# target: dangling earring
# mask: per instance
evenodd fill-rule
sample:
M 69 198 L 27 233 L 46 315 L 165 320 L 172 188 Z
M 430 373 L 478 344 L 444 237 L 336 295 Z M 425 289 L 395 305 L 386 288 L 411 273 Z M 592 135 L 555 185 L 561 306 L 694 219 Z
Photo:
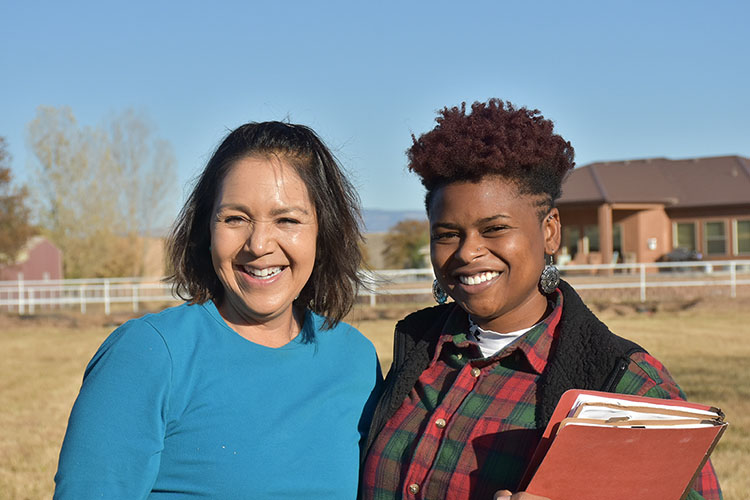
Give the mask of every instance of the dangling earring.
M 443 290 L 439 284 L 437 279 L 434 279 L 432 287 L 432 293 L 435 300 L 438 304 L 442 304 L 446 303 L 448 298 L 448 294 Z
M 549 262 L 545 267 L 541 274 L 539 286 L 544 294 L 549 295 L 557 289 L 560 281 L 560 272 L 554 264 L 552 255 L 549 255 Z

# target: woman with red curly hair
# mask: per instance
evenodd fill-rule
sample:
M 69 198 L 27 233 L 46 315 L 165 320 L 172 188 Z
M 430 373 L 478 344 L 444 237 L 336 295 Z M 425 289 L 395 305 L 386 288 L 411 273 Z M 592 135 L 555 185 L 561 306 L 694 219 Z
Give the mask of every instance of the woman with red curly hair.
M 575 291 L 561 279 L 549 260 L 559 248 L 561 236 L 560 216 L 554 202 L 560 197 L 563 178 L 574 166 L 572 145 L 553 132 L 553 124 L 538 112 L 493 99 L 484 103 L 443 109 L 433 130 L 415 139 L 408 152 L 409 168 L 419 176 L 426 189 L 425 203 L 431 231 L 431 258 L 436 278 L 433 289 L 438 306 L 414 312 L 397 324 L 394 339 L 394 358 L 373 422 L 365 450 L 361 486 L 362 499 L 444 499 L 541 498 L 527 493 L 515 493 L 560 395 L 567 389 L 587 389 L 664 398 L 686 398 L 663 365 L 636 344 L 613 334 L 583 303 Z M 710 461 L 695 482 L 689 499 L 722 497 Z

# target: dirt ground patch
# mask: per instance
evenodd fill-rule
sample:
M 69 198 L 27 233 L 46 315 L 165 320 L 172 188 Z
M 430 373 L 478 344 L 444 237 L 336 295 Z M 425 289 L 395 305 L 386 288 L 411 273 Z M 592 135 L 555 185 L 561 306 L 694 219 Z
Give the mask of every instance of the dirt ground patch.
M 85 314 L 75 311 L 56 310 L 58 311 L 43 311 L 38 313 L 21 315 L 7 312 L 0 313 L 0 331 L 13 328 L 24 327 L 49 327 L 68 328 L 109 327 L 113 329 L 131 319 L 139 317 L 153 311 L 143 310 L 136 312 L 117 312 L 107 315 L 98 312 Z
M 75 310 L 38 310 L 34 317 L 0 312 L 0 350 L 4 355 L 4 363 L 0 363 L 0 430 L 0 500 L 21 499 L 33 500 L 51 497 L 58 454 L 71 406 L 77 394 L 86 365 L 105 337 L 116 327 L 129 319 L 147 313 L 119 310 L 108 316 L 91 308 L 87 315 Z M 583 298 L 613 332 L 638 342 L 665 363 L 691 399 L 721 407 L 732 424 L 711 456 L 719 475 L 726 499 L 746 498 L 750 482 L 744 466 L 750 456 L 750 393 L 746 384 L 737 383 L 750 377 L 750 300 L 715 297 L 642 303 L 593 296 Z M 396 321 L 414 310 L 435 304 L 423 301 L 375 306 L 357 306 L 346 319 L 372 340 L 386 371 L 392 354 L 393 327 Z
M 720 311 L 725 314 L 738 313 L 750 309 L 750 298 L 746 297 L 731 298 L 706 296 L 702 298 L 677 299 L 640 302 L 641 301 L 619 302 L 589 300 L 585 300 L 590 309 L 602 319 L 645 314 L 650 315 L 665 313 L 671 314 L 678 313 L 692 313 L 715 312 Z

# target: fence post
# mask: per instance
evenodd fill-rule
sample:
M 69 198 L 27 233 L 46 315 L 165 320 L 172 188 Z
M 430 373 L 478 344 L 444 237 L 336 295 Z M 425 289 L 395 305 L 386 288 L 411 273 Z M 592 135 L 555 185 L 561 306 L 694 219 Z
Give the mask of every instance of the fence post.
M 104 297 L 105 311 L 105 315 L 109 315 L 110 313 L 110 283 L 108 279 L 104 279 Z
M 140 282 L 136 283 L 134 283 L 131 288 L 132 302 L 133 313 L 138 311 L 138 302 L 139 294 Z
M 27 290 L 27 299 L 29 314 L 32 315 L 34 314 L 34 291 L 33 287 L 28 289 Z
M 18 311 L 19 315 L 23 315 L 25 311 L 25 296 L 24 298 L 25 293 L 24 289 L 23 276 L 19 274 L 19 278 L 17 282 L 18 290 Z
M 84 314 L 86 313 L 86 306 L 85 291 L 85 287 L 82 283 L 79 287 L 79 291 L 80 307 L 81 313 Z
M 731 298 L 736 298 L 736 262 L 731 260 L 730 265 L 730 286 L 731 292 L 730 294 Z
M 645 303 L 646 299 L 646 285 L 645 264 L 640 262 L 640 301 Z

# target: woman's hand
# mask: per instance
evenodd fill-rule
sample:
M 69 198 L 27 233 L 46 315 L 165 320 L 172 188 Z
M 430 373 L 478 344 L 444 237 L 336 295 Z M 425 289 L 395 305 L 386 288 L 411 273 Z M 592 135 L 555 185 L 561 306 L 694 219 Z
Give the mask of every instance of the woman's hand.
M 502 490 L 495 493 L 493 500 L 551 500 L 546 497 L 543 497 L 524 492 L 511 493 L 509 490 Z

